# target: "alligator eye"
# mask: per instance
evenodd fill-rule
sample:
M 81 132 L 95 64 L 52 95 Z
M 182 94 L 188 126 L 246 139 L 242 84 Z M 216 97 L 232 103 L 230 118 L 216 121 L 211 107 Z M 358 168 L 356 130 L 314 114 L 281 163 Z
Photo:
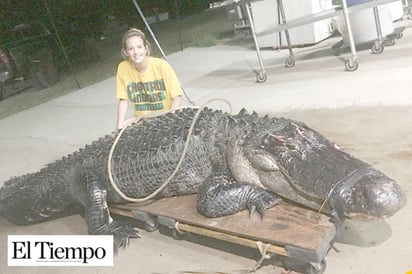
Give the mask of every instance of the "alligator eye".
M 285 144 L 285 147 L 289 150 L 293 151 L 297 151 L 298 150 L 296 146 L 291 144 Z
M 267 134 L 262 138 L 262 141 L 261 148 L 263 148 L 268 145 L 270 144 L 270 136 L 271 135 Z

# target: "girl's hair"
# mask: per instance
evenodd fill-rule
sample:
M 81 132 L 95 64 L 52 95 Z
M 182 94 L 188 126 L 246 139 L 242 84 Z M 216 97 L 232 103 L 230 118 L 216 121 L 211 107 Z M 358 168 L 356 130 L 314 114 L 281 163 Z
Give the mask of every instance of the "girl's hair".
M 147 49 L 147 55 L 150 55 L 151 49 L 149 41 L 146 38 L 145 34 L 140 30 L 136 28 L 131 28 L 125 32 L 122 39 L 122 44 L 121 55 L 126 61 L 128 58 L 128 57 L 126 53 L 126 47 L 127 47 L 126 43 L 128 38 L 135 36 L 140 37 L 143 41 L 145 47 L 146 45 Z

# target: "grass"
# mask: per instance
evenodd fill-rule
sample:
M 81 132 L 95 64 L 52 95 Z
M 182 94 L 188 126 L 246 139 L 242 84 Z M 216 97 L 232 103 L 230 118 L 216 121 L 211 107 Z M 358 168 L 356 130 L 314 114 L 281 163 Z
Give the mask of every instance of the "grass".
M 6 98 L 0 102 L 0 119 L 69 93 L 79 89 L 78 84 L 82 88 L 115 76 L 115 69 L 120 60 L 121 36 L 126 29 L 123 29 L 118 32 L 112 34 L 110 38 L 99 42 L 97 46 L 101 57 L 101 60 L 81 70 L 77 69 L 75 74 L 63 76 L 61 80 L 56 84 L 49 88 L 41 90 L 27 90 Z M 227 17 L 225 9 L 218 9 L 211 11 L 206 11 L 177 20 L 168 20 L 151 26 L 154 33 L 163 50 L 167 55 L 181 50 L 188 47 L 208 47 L 223 43 L 233 36 L 233 31 L 232 26 Z M 152 39 L 152 49 L 153 55 L 160 56 L 160 53 Z M 145 26 L 136 26 L 143 30 Z M 148 38 L 151 35 L 146 31 Z
M 179 51 L 183 48 L 192 47 L 207 47 L 216 45 L 221 41 L 233 35 L 232 25 L 227 18 L 226 11 L 224 10 L 208 11 L 177 20 L 166 21 L 153 26 L 153 31 L 166 54 L 168 54 Z M 154 45 L 152 42 L 152 48 Z

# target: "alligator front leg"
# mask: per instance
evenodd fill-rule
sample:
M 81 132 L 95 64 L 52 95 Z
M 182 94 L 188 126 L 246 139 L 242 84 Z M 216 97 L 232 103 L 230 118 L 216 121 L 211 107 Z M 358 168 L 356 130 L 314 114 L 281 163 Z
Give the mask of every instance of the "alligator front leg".
M 79 177 L 75 180 L 81 189 L 83 194 L 81 198 L 85 209 L 84 214 L 84 218 L 87 225 L 89 234 L 98 235 L 114 235 L 114 250 L 117 251 L 119 247 L 127 246 L 129 242 L 129 238 L 136 238 L 140 236 L 132 226 L 126 224 L 120 223 L 112 219 L 108 208 L 107 199 L 107 192 L 103 188 L 100 180 L 91 170 L 82 170 Z
M 280 202 L 281 198 L 274 193 L 253 184 L 242 182 L 235 182 L 231 176 L 227 174 L 218 174 L 206 181 L 201 187 L 198 194 L 197 203 L 197 209 L 199 213 L 207 217 L 217 217 L 230 215 L 245 209 L 249 209 L 251 216 L 256 210 L 263 219 L 263 217 L 266 209 L 272 207 Z

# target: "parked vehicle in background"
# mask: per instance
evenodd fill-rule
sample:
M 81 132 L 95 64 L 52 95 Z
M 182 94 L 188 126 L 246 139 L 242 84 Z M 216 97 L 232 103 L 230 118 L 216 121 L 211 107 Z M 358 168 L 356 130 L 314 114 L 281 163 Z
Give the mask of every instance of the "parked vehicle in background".
M 59 55 L 59 50 L 55 38 L 48 28 L 40 22 L 32 22 L 19 24 L 6 29 L 0 30 L 0 100 L 8 95 L 33 86 L 39 89 L 49 87 L 58 81 L 58 74 L 55 61 Z

